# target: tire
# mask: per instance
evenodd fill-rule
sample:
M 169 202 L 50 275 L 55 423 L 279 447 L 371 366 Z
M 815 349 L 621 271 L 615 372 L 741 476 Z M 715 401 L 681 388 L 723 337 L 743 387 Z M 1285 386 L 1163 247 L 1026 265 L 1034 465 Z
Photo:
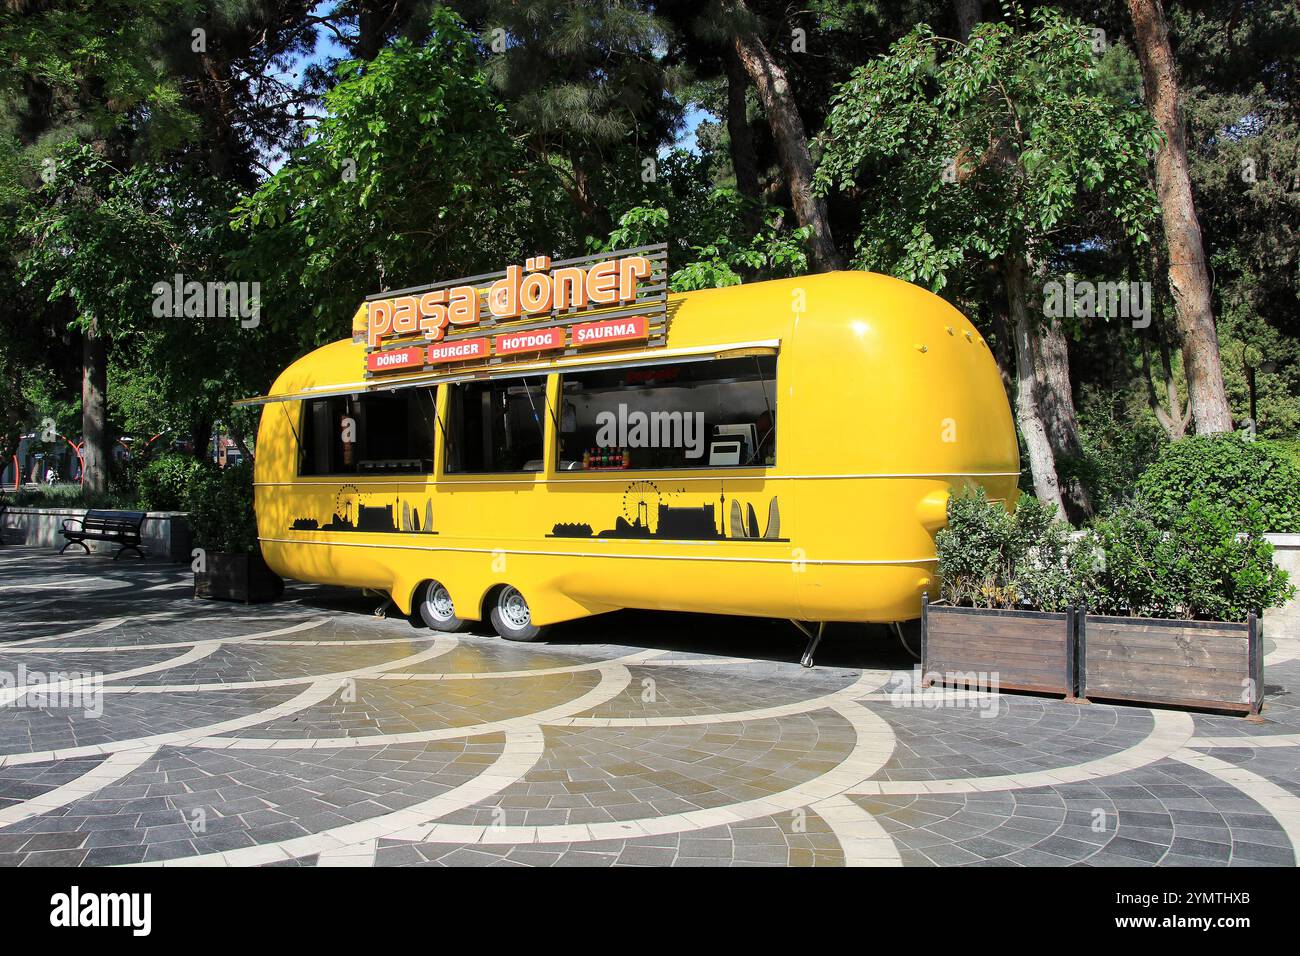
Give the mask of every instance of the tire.
M 507 640 L 523 642 L 535 641 L 542 637 L 549 627 L 532 624 L 531 610 L 522 593 L 512 586 L 506 585 L 497 590 L 490 613 L 491 622 L 498 635 Z
M 419 616 L 430 629 L 448 633 L 463 631 L 469 626 L 468 622 L 456 616 L 450 596 L 445 587 L 439 581 L 428 581 L 419 591 L 416 604 Z

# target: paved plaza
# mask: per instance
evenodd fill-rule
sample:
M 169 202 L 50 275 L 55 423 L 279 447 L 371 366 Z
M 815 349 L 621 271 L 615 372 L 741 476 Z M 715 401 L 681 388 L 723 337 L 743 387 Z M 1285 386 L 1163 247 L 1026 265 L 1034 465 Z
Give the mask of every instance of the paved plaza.
M 377 600 L 342 590 L 290 585 L 282 602 L 252 607 L 192 600 L 187 567 L 5 546 L 0 551 L 0 862 L 6 865 L 686 865 L 1055 866 L 1295 865 L 1300 836 L 1300 635 L 1267 635 L 1265 720 L 1029 697 L 909 691 L 914 659 L 888 629 L 831 626 L 812 671 L 797 666 L 803 643 L 789 623 L 627 611 L 555 627 L 544 644 L 509 644 L 485 629 L 449 636 L 372 614 Z

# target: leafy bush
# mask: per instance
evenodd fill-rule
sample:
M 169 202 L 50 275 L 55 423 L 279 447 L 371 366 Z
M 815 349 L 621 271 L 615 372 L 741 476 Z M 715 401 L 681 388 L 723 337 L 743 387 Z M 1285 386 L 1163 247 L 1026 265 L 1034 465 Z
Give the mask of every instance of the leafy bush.
M 79 483 L 70 482 L 49 486 L 45 485 L 31 488 L 24 487 L 16 491 L 10 490 L 0 495 L 0 506 L 46 509 L 66 509 L 87 508 L 137 510 L 138 504 L 135 494 L 122 489 L 111 488 L 103 493 L 87 494 Z
M 1249 612 L 1280 606 L 1296 592 L 1286 573 L 1272 562 L 1273 546 L 1261 537 L 1267 528 L 1257 509 L 1248 509 L 1241 521 L 1225 509 L 1196 497 L 1164 528 L 1138 506 L 1122 509 L 1094 528 L 1106 556 L 1100 575 L 1098 609 L 1108 613 L 1129 613 L 1140 616 L 1243 621 Z
M 990 608 L 1030 607 L 1053 611 L 1091 599 L 1096 558 L 1091 541 L 1077 538 L 1068 523 L 1059 520 L 1054 508 L 1029 495 L 1022 495 L 1013 513 L 987 499 L 982 488 L 950 500 L 947 526 L 936 535 L 942 598 L 954 604 Z
M 1300 439 L 1295 440 L 1285 439 L 1259 439 L 1265 446 L 1274 450 L 1287 459 L 1296 469 L 1300 472 Z
M 1300 471 L 1280 446 L 1264 440 L 1252 440 L 1238 433 L 1186 437 L 1167 446 L 1158 459 L 1139 477 L 1136 488 L 1138 497 L 1158 524 L 1169 527 L 1184 510 L 1190 497 L 1197 496 L 1225 511 L 1229 520 L 1241 526 L 1252 508 L 1257 505 L 1264 532 L 1300 532 Z
M 223 469 L 205 463 L 195 474 L 189 484 L 187 509 L 190 513 L 195 545 L 214 552 L 251 553 L 258 549 L 256 522 L 253 509 L 252 463 L 242 462 Z
M 166 453 L 150 460 L 136 472 L 137 492 L 141 508 L 150 511 L 181 511 L 187 508 L 189 486 L 203 465 L 195 456 L 179 453 Z
M 1262 536 L 1266 527 L 1259 508 L 1247 508 L 1241 516 L 1201 499 L 1193 499 L 1169 523 L 1158 520 L 1141 506 L 1126 506 L 1085 533 L 1076 533 L 1046 504 L 1022 494 L 1014 514 L 987 500 L 982 490 L 951 499 L 948 525 L 936 535 L 942 597 L 953 604 L 989 608 L 1031 608 L 1058 612 L 1072 603 L 1105 613 L 1141 616 L 1244 621 L 1249 612 L 1282 605 L 1295 593 L 1286 573 L 1272 563 L 1273 548 Z

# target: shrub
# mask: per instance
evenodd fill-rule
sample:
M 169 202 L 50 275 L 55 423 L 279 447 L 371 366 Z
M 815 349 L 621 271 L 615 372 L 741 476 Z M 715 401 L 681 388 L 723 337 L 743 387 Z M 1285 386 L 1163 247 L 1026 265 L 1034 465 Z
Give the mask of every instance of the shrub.
M 1075 537 L 1069 524 L 1059 519 L 1054 508 L 1029 495 L 1022 495 L 1013 514 L 1000 504 L 989 502 L 982 488 L 950 499 L 947 526 L 936 535 L 942 598 L 954 604 L 990 608 L 1032 607 L 1054 611 L 1092 598 L 1096 558 L 1091 541 Z
M 165 453 L 147 462 L 136 471 L 137 493 L 141 509 L 152 511 L 181 511 L 187 508 L 189 486 L 198 472 L 203 467 L 203 463 L 191 455 L 179 453 Z
M 1170 526 L 1186 507 L 1189 498 L 1196 496 L 1225 511 L 1230 521 L 1239 525 L 1247 520 L 1247 512 L 1257 505 L 1264 532 L 1300 532 L 1300 471 L 1278 444 L 1262 440 L 1250 440 L 1244 435 L 1231 433 L 1186 437 L 1165 447 L 1158 460 L 1145 470 L 1137 482 L 1138 497 L 1158 525 Z
M 0 495 L 0 506 L 59 509 L 64 508 L 85 508 L 139 510 L 136 494 L 120 489 L 111 488 L 104 493 L 88 493 L 77 483 L 64 484 L 31 488 L 24 487 L 17 491 L 8 491 Z
M 942 598 L 954 604 L 988 608 L 1026 607 L 1056 612 L 1073 603 L 1106 613 L 1142 616 L 1244 621 L 1248 613 L 1282 605 L 1295 593 L 1286 573 L 1273 564 L 1273 548 L 1262 536 L 1266 526 L 1260 509 L 1248 507 L 1240 515 L 1196 497 L 1168 522 L 1159 520 L 1139 505 L 1119 509 L 1089 532 L 1075 533 L 1048 505 L 1022 494 L 1014 514 L 987 500 L 982 490 L 951 499 L 948 525 L 936 535 Z
M 1138 506 L 1121 509 L 1094 527 L 1106 559 L 1098 577 L 1097 610 L 1107 613 L 1143 616 L 1243 621 L 1249 612 L 1282 605 L 1295 593 L 1285 572 L 1272 563 L 1273 546 L 1261 538 L 1266 526 L 1259 509 L 1247 508 L 1240 517 L 1201 498 L 1194 498 L 1166 526 Z
M 1289 439 L 1260 439 L 1259 441 L 1284 457 L 1300 472 L 1300 439 L 1293 440 Z
M 258 549 L 256 522 L 253 509 L 252 462 L 243 462 L 223 469 L 205 463 L 195 474 L 189 485 L 187 507 L 190 513 L 195 545 L 214 552 L 252 553 Z

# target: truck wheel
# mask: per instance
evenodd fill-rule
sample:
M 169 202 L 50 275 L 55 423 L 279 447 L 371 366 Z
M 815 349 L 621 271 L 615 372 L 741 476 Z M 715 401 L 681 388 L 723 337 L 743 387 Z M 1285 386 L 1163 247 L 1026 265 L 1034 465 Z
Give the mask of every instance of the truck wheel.
M 432 629 L 444 632 L 456 632 L 464 630 L 469 626 L 468 622 L 456 616 L 450 594 L 439 581 L 430 581 L 422 587 L 418 597 L 417 606 L 420 617 Z
M 529 605 L 521 592 L 512 586 L 506 585 L 498 590 L 490 615 L 491 622 L 498 635 L 508 640 L 526 642 L 538 640 L 546 631 L 547 627 L 533 624 Z

